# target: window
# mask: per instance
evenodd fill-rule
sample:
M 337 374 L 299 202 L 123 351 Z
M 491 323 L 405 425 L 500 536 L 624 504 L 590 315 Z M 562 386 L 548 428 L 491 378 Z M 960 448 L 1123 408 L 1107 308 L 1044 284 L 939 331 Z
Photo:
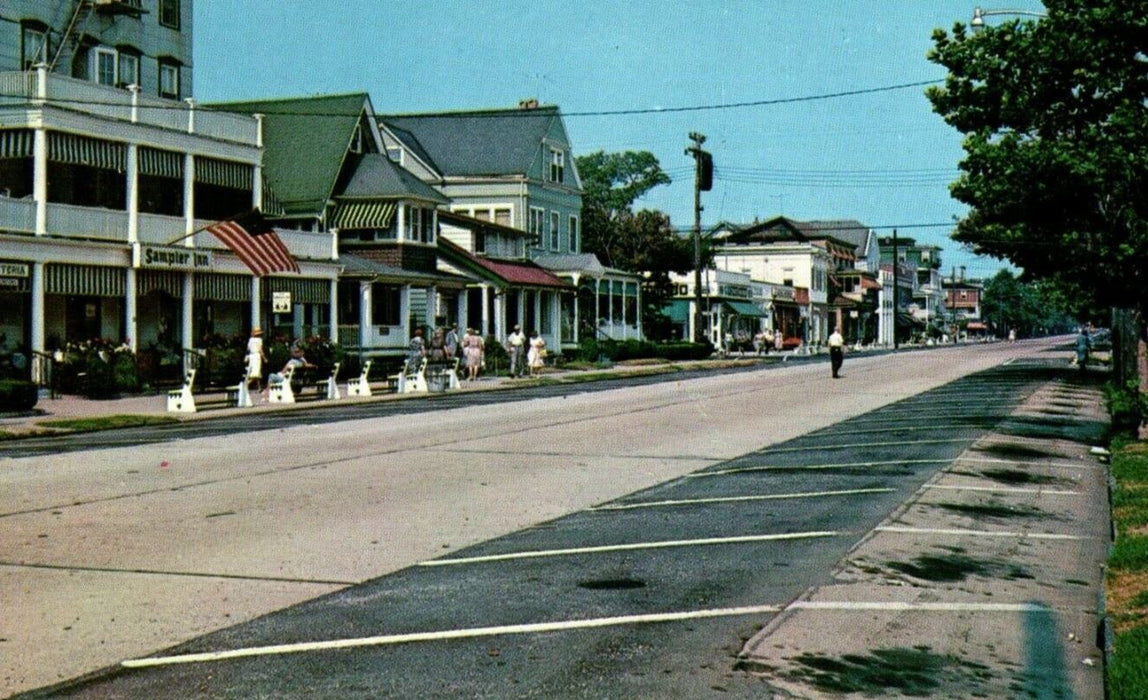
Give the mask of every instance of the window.
M 560 183 L 564 182 L 564 151 L 557 149 L 551 148 L 550 182 Z
M 404 205 L 405 212 L 403 240 L 428 243 L 433 243 L 435 239 L 434 225 L 435 221 L 434 210 L 413 205 Z
M 559 226 L 560 218 L 558 212 L 551 212 L 550 217 L 550 249 L 556 252 L 559 248 Z
M 158 19 L 160 25 L 174 29 L 180 29 L 181 24 L 180 19 L 180 0 L 159 0 L 159 8 Z
M 159 68 L 159 96 L 171 99 L 179 99 L 180 95 L 180 64 L 169 59 L 160 59 Z
M 97 83 L 102 85 L 113 86 L 117 85 L 116 54 L 114 50 L 102 47 L 97 47 L 93 53 L 93 74 Z
M 352 135 L 349 147 L 349 151 L 355 153 L 363 153 L 363 143 L 362 124 L 357 125 Z
M 543 238 L 543 230 L 545 218 L 545 210 L 531 207 L 529 211 L 529 222 L 528 232 L 534 235 L 534 244 L 541 247 L 544 243 Z
M 46 63 L 50 61 L 48 34 L 45 26 L 37 24 L 25 24 L 22 28 L 21 40 L 22 44 L 21 52 L 22 60 L 22 69 L 27 70 L 39 63 Z
M 400 324 L 401 295 L 401 288 L 375 283 L 372 286 L 372 323 L 377 326 L 385 325 L 390 326 L 396 326 Z
M 579 249 L 578 244 L 578 220 L 577 216 L 571 215 L 569 219 L 568 241 L 569 253 L 577 253 Z
M 138 55 L 125 50 L 121 49 L 118 58 L 118 68 L 117 72 L 118 84 L 121 87 L 126 87 L 130 85 L 139 85 L 140 81 L 139 70 L 140 60 Z
M 512 218 L 512 214 L 510 209 L 494 209 L 494 223 L 502 226 L 509 227 L 511 226 Z
M 472 217 L 478 220 L 485 221 L 491 221 L 491 213 L 489 209 L 483 208 L 481 209 L 475 209 L 473 212 Z

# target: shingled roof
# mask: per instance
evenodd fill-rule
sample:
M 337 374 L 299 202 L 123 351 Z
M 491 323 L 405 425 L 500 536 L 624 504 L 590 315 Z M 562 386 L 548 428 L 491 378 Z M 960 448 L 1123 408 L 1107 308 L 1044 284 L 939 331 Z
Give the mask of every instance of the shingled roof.
M 263 114 L 264 174 L 273 188 L 286 214 L 320 214 L 332 196 L 356 127 L 364 115 L 373 116 L 368 95 L 364 93 L 226 103 L 209 105 L 214 109 L 249 114 Z
M 408 148 L 444 176 L 490 176 L 528 173 L 539 155 L 541 143 L 550 133 L 555 121 L 560 119 L 558 106 L 540 106 L 531 108 L 382 116 L 379 121 Z

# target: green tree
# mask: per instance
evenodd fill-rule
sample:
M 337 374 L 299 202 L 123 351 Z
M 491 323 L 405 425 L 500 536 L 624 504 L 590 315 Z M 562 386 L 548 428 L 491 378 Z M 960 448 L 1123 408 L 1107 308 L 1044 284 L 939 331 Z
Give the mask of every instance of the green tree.
M 692 242 L 677 235 L 673 229 L 669 216 L 659 211 L 647 210 L 633 211 L 634 202 L 655 187 L 672 182 L 650 152 L 607 153 L 601 151 L 575 159 L 583 186 L 583 251 L 595 254 L 607 266 L 643 275 L 643 310 L 644 334 L 655 339 L 661 336 L 660 312 L 673 292 L 668 278 L 671 272 L 684 273 L 694 268 Z
M 1019 338 L 1046 334 L 1070 331 L 1073 325 L 1071 317 L 1066 310 L 1064 290 L 1044 279 L 1025 283 L 1009 270 L 1000 270 L 985 286 L 982 304 L 982 315 L 998 338 L 1003 337 L 1011 330 L 1015 330 Z
M 1049 279 L 1063 289 L 1074 289 L 1081 304 L 1131 308 L 1141 346 L 1145 339 L 1144 321 L 1148 306 L 1148 16 L 1144 0 L 1044 0 L 1048 16 L 1038 21 L 1007 21 L 974 34 L 958 23 L 950 34 L 936 29 L 928 59 L 948 69 L 945 85 L 926 91 L 936 113 L 965 136 L 961 174 L 950 188 L 954 197 L 972 207 L 953 235 L 976 252 L 1010 260 L 1024 270 L 1025 277 Z

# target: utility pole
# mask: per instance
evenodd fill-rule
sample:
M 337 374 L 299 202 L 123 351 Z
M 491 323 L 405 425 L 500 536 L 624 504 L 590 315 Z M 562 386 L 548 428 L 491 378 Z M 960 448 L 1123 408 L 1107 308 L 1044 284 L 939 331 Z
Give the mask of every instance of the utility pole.
M 893 338 L 893 346 L 895 350 L 899 347 L 897 336 L 898 305 L 899 287 L 899 272 L 898 243 L 897 230 L 893 228 L 892 241 L 893 269 L 893 322 L 892 326 Z
M 689 138 L 695 143 L 684 152 L 695 159 L 694 218 L 693 238 L 694 248 L 694 282 L 695 290 L 694 329 L 694 342 L 703 342 L 706 336 L 703 324 L 703 297 L 701 281 L 701 205 L 700 192 L 712 190 L 712 178 L 713 172 L 712 155 L 700 148 L 707 138 L 699 132 L 689 132 Z

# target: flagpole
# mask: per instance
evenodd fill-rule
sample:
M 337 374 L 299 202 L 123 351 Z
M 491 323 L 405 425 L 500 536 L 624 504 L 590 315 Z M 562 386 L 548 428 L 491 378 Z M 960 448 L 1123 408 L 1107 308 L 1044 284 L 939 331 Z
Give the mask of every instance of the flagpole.
M 219 221 L 213 222 L 200 227 L 186 234 L 184 234 L 167 242 L 166 245 L 173 245 L 179 242 L 195 235 L 221 223 L 230 221 L 234 221 L 253 212 L 259 212 L 259 208 L 255 208 L 247 212 L 243 212 Z

